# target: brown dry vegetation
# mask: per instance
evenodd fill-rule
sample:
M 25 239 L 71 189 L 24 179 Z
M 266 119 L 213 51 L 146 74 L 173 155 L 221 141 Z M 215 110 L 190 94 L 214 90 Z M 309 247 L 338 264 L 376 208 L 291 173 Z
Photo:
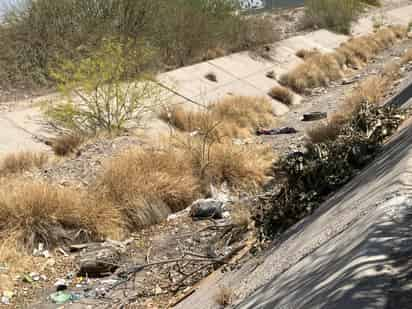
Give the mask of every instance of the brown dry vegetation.
M 43 153 L 23 152 L 19 152 L 21 153 L 10 154 L 3 158 L 0 167 L 0 175 L 6 175 L 24 172 L 29 170 L 33 168 L 40 168 L 46 164 L 48 160 L 47 154 Z
M 334 140 L 339 134 L 342 127 L 348 120 L 352 114 L 362 103 L 379 104 L 382 100 L 391 84 L 392 79 L 386 76 L 384 71 L 382 76 L 371 76 L 359 83 L 359 85 L 347 96 L 344 104 L 340 110 L 330 118 L 328 122 L 320 125 L 308 131 L 307 133 L 312 143 L 318 143 L 330 140 Z
M 54 139 L 51 143 L 52 148 L 55 154 L 59 156 L 65 156 L 74 152 L 82 143 L 84 139 L 84 138 L 79 135 L 71 134 L 67 135 L 62 135 Z
M 397 62 L 393 61 L 385 65 L 383 69 L 382 75 L 387 78 L 391 80 L 395 80 L 400 77 L 401 73 L 401 65 Z
M 5 237 L 10 234 L 14 234 L 19 243 L 23 244 L 25 248 L 32 248 L 40 242 L 52 246 L 70 241 L 79 241 L 92 239 L 96 240 L 108 236 L 118 239 L 121 234 L 120 216 L 118 211 L 105 203 L 98 203 L 85 195 L 84 196 L 77 191 L 48 184 L 36 182 L 13 181 L 3 186 L 0 191 L 0 236 Z
M 102 191 L 104 197 L 122 211 L 129 226 L 134 229 L 157 223 L 164 219 L 171 211 L 176 212 L 188 206 L 199 194 L 199 181 L 194 175 L 190 159 L 185 157 L 185 153 L 181 150 L 169 146 L 162 149 L 147 149 L 137 148 L 131 149 L 110 160 L 98 184 L 97 191 Z
M 287 105 L 291 105 L 293 102 L 293 94 L 288 88 L 281 86 L 275 86 L 269 91 L 268 95 L 274 99 L 279 101 Z
M 296 52 L 296 56 L 303 59 L 306 59 L 312 56 L 321 53 L 316 49 L 309 50 L 307 49 L 301 49 Z
M 350 39 L 337 48 L 335 52 L 327 54 L 315 54 L 306 58 L 304 63 L 300 64 L 290 72 L 281 77 L 281 83 L 300 93 L 307 91 L 308 89 L 325 86 L 331 81 L 337 80 L 343 76 L 343 71 L 347 66 L 352 67 L 359 68 L 374 57 L 378 53 L 382 50 L 389 47 L 398 39 L 404 38 L 406 34 L 406 28 L 398 26 L 383 28 L 379 30 L 374 34 Z
M 412 62 L 412 48 L 408 50 L 402 58 L 401 61 L 402 64 L 406 64 Z
M 233 291 L 231 288 L 225 287 L 221 287 L 218 292 L 215 296 L 215 302 L 219 305 L 225 307 L 231 304 L 233 299 Z
M 217 102 L 211 105 L 206 109 L 198 111 L 188 111 L 180 106 L 174 106 L 168 110 L 161 113 L 159 117 L 169 123 L 176 128 L 184 132 L 191 132 L 198 131 L 205 132 L 216 127 L 213 131 L 220 136 L 231 137 L 242 137 L 249 136 L 256 128 L 274 125 L 275 119 L 272 113 L 272 107 L 270 102 L 264 98 L 242 97 L 230 97 Z

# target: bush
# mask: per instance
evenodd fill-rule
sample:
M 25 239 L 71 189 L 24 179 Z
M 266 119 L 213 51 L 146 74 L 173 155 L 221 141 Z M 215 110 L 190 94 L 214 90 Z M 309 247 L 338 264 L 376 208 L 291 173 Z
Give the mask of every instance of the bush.
M 401 63 L 404 64 L 406 64 L 412 62 L 412 48 L 410 49 L 409 49 L 401 59 Z
M 205 132 L 213 127 L 213 133 L 221 137 L 243 137 L 248 136 L 259 127 L 265 127 L 273 125 L 275 121 L 272 111 L 271 103 L 266 98 L 240 97 L 230 97 L 209 105 L 206 109 L 198 111 L 188 111 L 180 106 L 173 106 L 162 111 L 160 118 L 169 123 L 176 128 L 185 132 L 193 132 L 198 131 Z
M 279 101 L 287 105 L 291 105 L 293 102 L 293 93 L 288 89 L 284 87 L 280 86 L 275 86 L 269 91 L 268 95 L 274 99 Z
M 2 86 L 21 84 L 32 86 L 55 84 L 49 73 L 49 68 L 55 66 L 59 59 L 67 59 L 74 61 L 87 57 L 101 47 L 101 41 L 105 38 L 113 37 L 122 41 L 145 41 L 157 51 L 157 57 L 152 59 L 151 66 L 182 66 L 212 55 L 209 51 L 220 49 L 226 51 L 238 50 L 275 40 L 276 34 L 269 19 L 256 16 L 248 17 L 233 13 L 237 10 L 237 2 L 229 0 L 160 0 L 144 1 L 126 0 L 106 1 L 84 0 L 67 0 L 63 1 L 47 0 L 26 0 L 22 6 L 14 9 L 5 15 L 5 23 L 0 25 L 0 38 L 3 43 L 0 49 L 0 77 Z
M 335 31 L 347 34 L 350 33 L 351 25 L 352 22 L 357 19 L 361 8 L 359 0 L 305 0 L 305 13 L 303 23 L 305 27 L 311 27 L 315 26 L 323 28 L 327 28 Z
M 0 167 L 0 175 L 5 175 L 19 173 L 30 170 L 35 167 L 40 168 L 46 164 L 48 160 L 48 156 L 44 153 L 21 152 L 14 154 L 9 154 L 3 158 Z
M 106 236 L 117 237 L 121 234 L 120 216 L 116 210 L 104 203 L 97 203 L 90 198 L 72 190 L 38 182 L 13 182 L 0 188 L 0 233 L 15 231 L 18 235 L 19 243 L 23 243 L 27 249 L 34 249 L 40 242 L 49 247 L 64 244 L 70 241 L 83 241 L 96 240 Z M 77 240 L 73 237 L 78 234 Z
M 80 146 L 83 141 L 83 137 L 79 135 L 73 134 L 65 134 L 53 139 L 51 143 L 52 148 L 55 154 L 59 156 L 64 156 L 68 155 L 72 153 Z
M 198 180 L 194 175 L 190 159 L 185 157 L 185 153 L 181 150 L 169 147 L 162 149 L 147 149 L 137 148 L 128 150 L 109 161 L 98 182 L 97 191 L 103 190 L 102 195 L 122 212 L 130 229 L 139 229 L 149 225 L 161 222 L 172 212 L 176 212 L 185 208 L 199 196 L 199 185 Z
M 61 91 L 67 98 L 66 102 L 47 107 L 46 115 L 54 127 L 73 131 L 78 134 L 96 134 L 100 129 L 110 133 L 123 130 L 127 126 L 133 125 L 137 126 L 141 125 L 142 119 L 151 110 L 157 94 L 157 88 L 154 83 L 150 82 L 144 72 L 144 67 L 152 56 L 150 49 L 144 46 L 137 47 L 128 43 L 123 44 L 113 40 L 106 40 L 101 49 L 89 57 L 77 62 L 65 61 L 53 72 L 53 76 L 59 83 Z M 122 82 L 132 75 L 137 76 L 126 85 Z

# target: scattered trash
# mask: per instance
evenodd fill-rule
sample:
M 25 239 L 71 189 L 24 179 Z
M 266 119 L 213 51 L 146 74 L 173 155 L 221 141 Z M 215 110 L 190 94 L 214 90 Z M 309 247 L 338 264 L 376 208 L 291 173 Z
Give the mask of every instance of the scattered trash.
M 294 134 L 298 132 L 295 128 L 289 127 L 280 127 L 282 128 L 264 129 L 260 129 L 256 131 L 256 134 L 259 135 L 271 135 L 290 134 Z
M 11 301 L 10 303 L 10 298 L 6 296 L 2 296 L 1 299 L 1 303 L 5 305 L 10 305 Z
M 33 254 L 33 256 L 38 257 L 43 257 L 47 258 L 51 257 L 51 255 L 49 251 L 44 249 L 44 245 L 43 243 L 39 243 L 37 249 L 34 249 Z
M 307 112 L 309 113 L 304 113 L 303 116 L 302 121 L 314 121 L 323 119 L 327 118 L 327 113 L 325 112 Z
M 156 285 L 155 290 L 155 294 L 158 295 L 162 294 L 163 292 L 163 291 L 159 285 Z
M 196 201 L 191 205 L 190 214 L 190 216 L 194 218 L 208 218 L 221 219 L 223 210 L 222 208 L 223 204 L 223 202 L 215 199 L 200 199 Z
M 72 295 L 71 293 L 66 292 L 62 291 L 58 291 L 58 292 L 53 293 L 49 296 L 52 302 L 56 304 L 64 304 L 73 300 Z
M 4 291 L 2 296 L 1 299 L 1 303 L 5 305 L 9 305 L 11 304 L 11 300 L 14 295 L 15 294 L 11 291 Z
M 64 279 L 58 279 L 54 285 L 56 287 L 56 291 L 62 291 L 67 289 L 70 284 L 71 283 Z
M 58 248 L 58 252 L 60 252 L 64 257 L 68 257 L 69 255 L 64 249 L 60 248 Z

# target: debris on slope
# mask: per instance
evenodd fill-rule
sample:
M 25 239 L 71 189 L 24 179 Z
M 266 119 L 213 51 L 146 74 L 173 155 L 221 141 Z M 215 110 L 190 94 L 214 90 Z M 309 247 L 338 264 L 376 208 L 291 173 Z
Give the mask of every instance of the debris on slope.
M 258 209 L 253 217 L 260 228 L 261 236 L 270 237 L 282 232 L 295 223 L 315 210 L 326 198 L 329 194 L 335 191 L 350 180 L 355 174 L 375 157 L 385 139 L 391 136 L 410 112 L 405 110 L 400 111 L 389 107 L 374 105 L 364 102 L 357 109 L 346 122 L 339 129 L 338 135 L 333 139 L 327 139 L 318 143 L 308 143 L 303 151 L 289 153 L 274 166 L 274 172 L 277 176 L 276 181 L 269 186 L 266 194 L 259 196 L 257 200 Z

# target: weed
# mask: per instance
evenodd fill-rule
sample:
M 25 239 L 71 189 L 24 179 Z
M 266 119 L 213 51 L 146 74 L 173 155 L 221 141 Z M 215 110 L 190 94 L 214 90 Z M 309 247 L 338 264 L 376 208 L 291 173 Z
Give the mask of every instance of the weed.
M 84 139 L 81 135 L 77 134 L 65 134 L 53 139 L 51 143 L 52 148 L 55 154 L 59 156 L 64 156 L 68 155 L 72 153 L 82 144 Z
M 283 103 L 286 105 L 292 105 L 294 96 L 293 97 L 293 93 L 290 90 L 285 87 L 281 86 L 276 86 L 272 88 L 271 89 L 268 94 L 270 97 Z
M 13 154 L 10 154 L 3 158 L 0 167 L 0 174 L 5 175 L 19 173 L 29 170 L 33 168 L 40 168 L 46 164 L 48 160 L 48 156 L 44 153 L 21 152 Z
M 233 300 L 233 291 L 231 288 L 225 287 L 221 287 L 215 297 L 215 302 L 219 305 L 225 307 L 231 304 Z

